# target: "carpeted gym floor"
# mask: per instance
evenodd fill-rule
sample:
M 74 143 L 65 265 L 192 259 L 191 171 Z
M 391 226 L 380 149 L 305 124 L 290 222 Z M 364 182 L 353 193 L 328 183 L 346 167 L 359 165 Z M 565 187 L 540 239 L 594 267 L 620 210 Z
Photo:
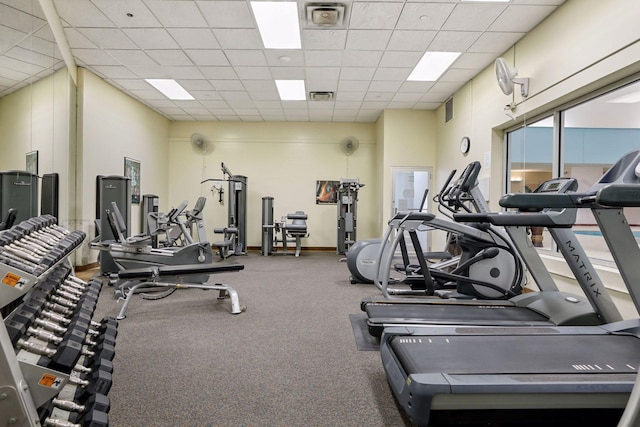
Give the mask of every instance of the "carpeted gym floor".
M 372 285 L 353 285 L 349 283 L 347 265 L 334 253 L 304 252 L 299 258 L 279 255 L 264 257 L 256 253 L 229 259 L 245 265 L 243 272 L 212 275 L 210 283 L 222 282 L 234 287 L 247 311 L 238 315 L 229 314 L 230 302 L 216 300 L 217 292 L 183 288 L 163 300 L 147 301 L 136 295 L 129 306 L 126 319 L 120 322 L 116 348 L 114 383 L 110 393 L 111 403 L 110 421 L 113 426 L 395 426 L 408 425 L 396 405 L 389 388 L 375 343 L 356 341 L 360 299 L 379 293 Z M 117 316 L 121 305 L 114 297 L 113 288 L 104 285 L 96 316 Z

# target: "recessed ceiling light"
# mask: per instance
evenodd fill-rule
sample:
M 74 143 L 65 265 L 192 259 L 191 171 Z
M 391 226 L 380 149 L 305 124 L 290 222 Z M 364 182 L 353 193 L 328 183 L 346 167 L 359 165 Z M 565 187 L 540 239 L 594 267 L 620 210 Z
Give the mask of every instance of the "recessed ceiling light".
M 268 49 L 301 49 L 301 42 L 298 15 L 297 2 L 252 1 L 251 5 L 264 46 Z
M 275 80 L 275 81 L 281 100 L 306 100 L 306 92 L 305 87 L 304 80 Z
M 451 65 L 461 54 L 460 52 L 426 52 L 407 79 L 409 81 L 436 81 Z
M 172 79 L 145 79 L 145 80 L 170 99 L 173 100 L 194 100 L 194 97 L 190 94 L 180 85 L 176 81 Z

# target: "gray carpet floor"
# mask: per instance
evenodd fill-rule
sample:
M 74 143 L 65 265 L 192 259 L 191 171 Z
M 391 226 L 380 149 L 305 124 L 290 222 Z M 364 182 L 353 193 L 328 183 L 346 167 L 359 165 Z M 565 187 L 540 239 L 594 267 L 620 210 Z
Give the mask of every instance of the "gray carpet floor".
M 216 300 L 217 292 L 183 288 L 165 299 L 149 301 L 135 295 L 128 309 L 126 319 L 120 321 L 116 350 L 114 381 L 110 394 L 112 408 L 109 415 L 112 426 L 401 426 L 408 424 L 394 401 L 377 351 L 358 351 L 349 315 L 360 313 L 359 302 L 364 296 L 379 295 L 372 285 L 351 285 L 347 267 L 336 254 L 305 252 L 299 258 L 279 255 L 263 257 L 256 253 L 230 259 L 246 265 L 242 272 L 213 275 L 209 283 L 222 282 L 234 287 L 247 311 L 238 315 L 230 314 L 230 302 Z M 116 316 L 122 304 L 114 298 L 113 288 L 105 286 L 102 291 L 96 316 Z

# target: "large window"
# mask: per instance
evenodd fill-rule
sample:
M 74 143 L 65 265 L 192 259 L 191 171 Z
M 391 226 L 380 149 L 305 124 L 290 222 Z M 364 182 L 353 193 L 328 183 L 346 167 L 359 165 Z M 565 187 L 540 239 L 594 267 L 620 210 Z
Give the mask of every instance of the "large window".
M 508 191 L 517 192 L 533 190 L 541 182 L 551 177 L 566 176 L 577 178 L 579 185 L 578 191 L 587 191 L 622 155 L 640 147 L 640 82 L 634 82 L 599 95 L 578 104 L 554 112 L 552 116 L 507 132 L 509 171 Z M 574 230 L 589 256 L 605 263 L 611 263 L 612 259 L 591 212 L 587 210 L 579 210 Z M 640 209 L 625 209 L 625 214 L 634 228 L 640 229 Z M 553 244 L 546 231 L 542 236 L 542 246 L 546 249 L 553 249 Z M 532 239 L 536 244 L 539 239 L 532 229 Z

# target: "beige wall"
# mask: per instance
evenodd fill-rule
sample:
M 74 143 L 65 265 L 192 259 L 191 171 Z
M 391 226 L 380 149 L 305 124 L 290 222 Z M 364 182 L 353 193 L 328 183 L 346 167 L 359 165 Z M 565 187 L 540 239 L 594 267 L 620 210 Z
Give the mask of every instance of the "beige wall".
M 315 123 L 288 123 L 172 122 L 170 128 L 170 162 L 171 178 L 168 188 L 169 203 L 174 206 L 186 199 L 192 204 L 198 196 L 208 197 L 204 216 L 210 240 L 219 240 L 220 236 L 213 235 L 213 227 L 224 227 L 227 223 L 227 183 L 223 183 L 225 192 L 224 206 L 218 203 L 218 194 L 211 192 L 212 185 L 221 186 L 220 182 L 199 183 L 208 178 L 219 179 L 223 177 L 220 165 L 222 161 L 234 175 L 243 175 L 248 178 L 247 193 L 247 246 L 261 245 L 261 198 L 268 196 L 274 197 L 274 217 L 279 220 L 281 216 L 301 210 L 308 214 L 309 238 L 302 241 L 305 247 L 335 247 L 337 243 L 337 205 L 315 205 L 315 188 L 317 180 L 339 180 L 343 178 L 358 178 L 365 186 L 359 190 L 357 239 L 376 237 L 377 231 L 374 227 L 377 214 L 375 124 Z M 190 146 L 190 136 L 195 132 L 202 134 L 209 140 L 212 148 L 210 153 L 204 156 Z M 361 145 L 352 155 L 346 156 L 340 149 L 340 142 L 347 137 L 357 137 Z
M 169 120 L 120 91 L 85 69 L 78 69 L 78 112 L 79 116 L 77 137 L 79 150 L 78 165 L 78 180 L 80 199 L 78 207 L 79 228 L 87 232 L 91 239 L 94 235 L 95 203 L 95 181 L 97 175 L 124 175 L 124 156 L 141 161 L 141 194 L 155 194 L 160 196 L 160 207 L 166 210 L 167 190 L 171 172 L 168 158 Z M 97 251 L 90 251 L 85 244 L 79 252 L 77 263 L 81 265 L 96 261 Z M 140 232 L 140 212 L 139 205 L 133 205 L 131 222 L 133 234 Z
M 0 170 L 24 170 L 26 166 L 25 154 L 37 149 L 39 158 L 38 174 L 59 173 L 60 179 L 59 222 L 73 229 L 75 217 L 74 207 L 75 193 L 75 87 L 70 80 L 68 72 L 63 68 L 55 73 L 0 99 L 0 139 L 1 143 Z

